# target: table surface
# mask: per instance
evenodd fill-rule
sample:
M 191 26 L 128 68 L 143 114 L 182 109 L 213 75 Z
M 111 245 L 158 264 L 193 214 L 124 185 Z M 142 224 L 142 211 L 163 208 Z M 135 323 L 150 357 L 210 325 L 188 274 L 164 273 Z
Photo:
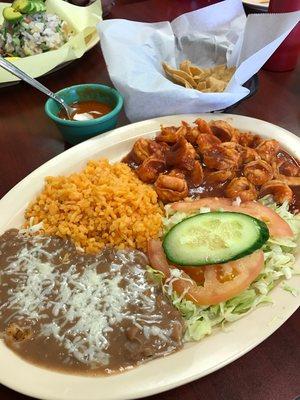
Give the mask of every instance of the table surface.
M 208 376 L 189 384 L 165 393 L 147 398 L 153 400 L 172 400 L 176 399 L 197 400 L 292 400 L 300 395 L 300 348 L 299 344 L 300 330 L 300 309 L 288 321 L 269 338 L 249 353 L 226 367 Z M 44 112 L 45 97 L 25 84 L 20 84 L 0 89 L 0 197 L 33 170 L 51 158 L 64 151 L 66 147 L 56 127 L 47 118 Z M 283 73 L 259 72 L 259 91 L 250 99 L 243 102 L 234 109 L 233 113 L 259 118 L 283 127 L 300 136 L 299 126 L 300 116 L 300 64 L 294 71 Z M 181 14 L 217 2 L 212 0 L 139 0 L 120 0 L 113 9 L 110 18 L 122 18 L 150 22 L 171 20 Z M 40 79 L 41 82 L 54 91 L 70 85 L 91 82 L 111 84 L 101 52 L 100 47 L 98 45 L 81 58 L 63 69 Z M 29 398 L 0 385 L 0 400 L 29 400 Z M 129 123 L 123 111 L 117 125 L 121 126 Z

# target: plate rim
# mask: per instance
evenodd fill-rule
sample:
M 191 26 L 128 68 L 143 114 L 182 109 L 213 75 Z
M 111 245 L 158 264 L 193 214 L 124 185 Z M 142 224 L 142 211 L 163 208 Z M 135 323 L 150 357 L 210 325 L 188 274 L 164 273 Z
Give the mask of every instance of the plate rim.
M 279 129 L 286 135 L 297 140 L 300 144 L 300 138 L 291 132 L 281 127 L 260 119 L 233 114 L 218 114 L 220 113 L 208 114 L 186 114 L 167 116 L 155 118 L 126 125 L 91 139 L 75 146 L 52 158 L 30 173 L 5 194 L 0 201 L 0 212 L 1 214 L 2 205 L 21 188 L 28 183 L 46 168 L 56 163 L 67 154 L 69 156 L 77 152 L 79 148 L 83 148 L 86 146 L 92 148 L 93 143 L 98 141 L 101 148 L 101 141 L 111 135 L 117 136 L 121 133 L 130 130 L 134 132 L 137 127 L 145 128 L 145 135 L 149 134 L 151 128 L 153 132 L 158 128 L 160 123 L 167 123 L 168 120 L 176 119 L 180 120 L 201 117 L 205 116 L 208 119 L 217 119 L 215 118 L 226 119 L 237 118 L 246 121 L 263 123 L 266 127 Z M 198 372 L 174 382 L 173 382 L 143 391 L 139 390 L 137 394 L 129 397 L 111 397 L 111 399 L 133 399 L 160 393 L 193 381 L 209 374 L 236 360 L 261 343 L 273 333 L 296 311 L 299 306 L 299 300 L 298 305 L 292 307 L 292 310 L 285 314 L 281 320 L 276 322 L 272 328 L 258 340 L 255 337 L 242 351 L 238 351 L 211 368 L 206 370 L 204 374 Z M 69 397 L 61 397 L 56 395 L 50 396 L 42 396 L 40 391 L 25 390 L 19 387 L 16 381 L 13 386 L 0 376 L 0 382 L 6 386 L 21 393 L 37 398 L 50 400 L 69 399 Z M 22 360 L 18 360 L 26 363 L 26 365 L 34 367 L 50 373 L 51 371 L 33 365 Z M 73 375 L 59 374 L 68 377 L 77 378 Z M 142 135 L 138 134 L 131 137 L 133 138 Z M 127 375 L 126 371 L 122 376 Z M 120 139 L 119 143 L 123 142 Z M 246 316 L 243 320 L 248 318 Z

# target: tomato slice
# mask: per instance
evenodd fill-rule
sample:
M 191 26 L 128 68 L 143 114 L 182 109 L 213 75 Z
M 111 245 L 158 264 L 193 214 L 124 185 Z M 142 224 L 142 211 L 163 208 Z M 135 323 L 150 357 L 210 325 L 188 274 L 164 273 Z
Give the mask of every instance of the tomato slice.
M 258 250 L 252 254 L 235 261 L 217 265 L 210 265 L 202 267 L 185 267 L 180 278 L 173 280 L 173 289 L 180 295 L 185 293 L 185 297 L 198 305 L 214 305 L 227 300 L 239 294 L 250 286 L 261 271 L 264 265 L 264 255 L 262 250 Z M 150 263 L 153 268 L 164 273 L 165 277 L 169 278 L 171 274 L 171 270 L 177 267 L 169 265 L 164 252 L 161 241 L 152 239 L 148 242 L 148 254 Z M 196 281 L 201 284 L 197 285 Z
M 196 211 L 203 207 L 209 207 L 213 211 L 219 210 L 221 208 L 226 211 L 230 211 L 242 213 L 250 215 L 265 222 L 269 229 L 271 237 L 293 237 L 293 232 L 288 223 L 281 218 L 275 211 L 257 202 L 253 201 L 242 203 L 239 206 L 233 205 L 231 200 L 227 198 L 212 198 L 204 198 L 192 201 L 180 202 L 173 203 L 171 207 L 174 211 L 178 211 L 188 213 Z
M 178 267 L 180 269 L 181 269 L 199 285 L 203 285 L 205 280 L 205 278 L 204 271 L 205 271 L 203 266 L 199 267 L 186 267 L 182 268 Z

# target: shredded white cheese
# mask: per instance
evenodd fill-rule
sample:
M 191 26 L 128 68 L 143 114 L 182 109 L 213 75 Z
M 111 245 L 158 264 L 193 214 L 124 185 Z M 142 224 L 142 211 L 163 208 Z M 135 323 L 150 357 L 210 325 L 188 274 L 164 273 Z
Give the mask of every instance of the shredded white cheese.
M 9 297 L 6 306 L 13 311 L 11 317 L 17 314 L 26 317 L 31 320 L 44 320 L 41 330 L 43 336 L 53 336 L 70 353 L 82 363 L 100 363 L 105 366 L 109 363 L 108 344 L 108 334 L 112 331 L 114 326 L 127 319 L 144 332 L 145 337 L 154 336 L 167 343 L 170 332 L 155 325 L 160 322 L 163 316 L 154 312 L 156 300 L 153 286 L 148 283 L 145 268 L 135 262 L 132 252 L 119 251 L 110 266 L 110 272 L 98 272 L 99 261 L 94 261 L 87 265 L 83 271 L 79 272 L 75 265 L 68 266 L 68 269 L 58 267 L 50 261 L 60 256 L 61 248 L 51 253 L 45 250 L 45 242 L 40 242 L 38 237 L 33 245 L 23 247 L 17 255 L 13 257 L 3 273 L 18 277 L 17 288 L 9 291 Z M 135 303 L 140 305 L 141 313 L 133 315 L 128 312 L 126 305 Z M 133 263 L 134 267 L 131 274 L 121 274 L 121 268 L 129 263 Z M 62 258 L 61 266 L 67 262 Z
M 242 202 L 240 197 L 239 196 L 237 197 L 236 198 L 232 203 L 233 206 L 240 206 L 241 202 Z

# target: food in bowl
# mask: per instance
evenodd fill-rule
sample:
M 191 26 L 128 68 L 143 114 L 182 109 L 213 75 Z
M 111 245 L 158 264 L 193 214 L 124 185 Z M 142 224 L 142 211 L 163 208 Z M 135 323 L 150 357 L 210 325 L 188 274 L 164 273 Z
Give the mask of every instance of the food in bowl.
M 0 55 L 4 57 L 23 57 L 30 56 L 57 49 L 66 43 L 72 35 L 72 29 L 67 22 L 63 20 L 57 15 L 46 12 L 45 2 L 41 1 L 21 0 L 15 0 L 11 7 L 8 7 L 3 10 L 4 21 L 0 29 Z
M 183 86 L 187 88 L 192 88 L 204 93 L 211 92 L 223 92 L 233 75 L 236 69 L 234 66 L 229 68 L 224 64 L 223 64 L 208 68 L 201 68 L 192 64 L 189 60 L 185 60 L 180 63 L 179 69 L 173 68 L 165 62 L 162 63 L 163 68 L 167 76 L 175 83 Z
M 123 96 L 116 90 L 107 86 L 99 84 L 82 84 L 64 88 L 56 93 L 60 97 L 68 104 L 84 104 L 85 108 L 83 111 L 92 111 L 94 103 L 101 103 L 101 109 L 99 110 L 99 104 L 97 104 L 98 111 L 91 115 L 95 117 L 99 111 L 103 112 L 103 106 L 108 112 L 108 107 L 112 110 L 98 118 L 94 118 L 90 119 L 86 112 L 79 114 L 77 120 L 64 119 L 60 118 L 61 107 L 57 102 L 50 98 L 47 101 L 45 105 L 45 111 L 49 118 L 54 121 L 61 133 L 65 141 L 72 144 L 76 144 L 110 130 L 116 127 L 119 114 L 123 106 Z
M 67 115 L 66 110 L 62 108 L 58 114 L 59 118 L 67 120 L 75 120 L 80 121 L 96 119 L 101 117 L 107 114 L 112 111 L 112 107 L 105 103 L 97 101 L 82 101 L 78 102 L 75 102 L 69 105 L 69 106 L 73 108 L 73 112 L 71 116 Z
M 275 141 L 239 130 L 223 121 L 206 122 L 198 119 L 194 128 L 183 122 L 181 127 L 164 127 L 154 140 L 144 138 L 136 140 L 132 150 L 121 163 L 111 164 L 106 160 L 90 161 L 83 171 L 64 177 L 48 177 L 44 188 L 25 212 L 25 224 L 21 230 L 9 230 L 0 239 L 1 277 L 0 292 L 0 327 L 6 344 L 23 358 L 39 365 L 67 371 L 91 374 L 120 372 L 154 358 L 167 355 L 179 350 L 184 342 L 199 340 L 225 324 L 241 318 L 261 304 L 272 303 L 271 290 L 277 283 L 290 278 L 295 272 L 295 257 L 300 231 L 298 186 L 299 174 L 299 163 Z M 227 188 L 230 182 L 211 178 L 206 186 L 207 176 L 228 170 L 237 174 L 229 179 L 251 179 L 257 195 L 254 199 L 244 198 L 242 189 L 236 196 L 228 196 Z M 267 182 L 265 168 L 244 168 L 251 162 L 265 160 L 272 168 L 272 177 Z M 168 178 L 164 192 L 157 190 L 156 182 L 160 176 Z M 225 157 L 218 156 L 222 142 L 229 151 Z M 180 185 L 185 185 L 185 197 L 181 195 Z M 270 182 L 272 190 L 260 190 Z M 295 293 L 295 289 L 285 285 L 286 290 Z M 164 193 L 163 203 L 159 201 L 160 193 Z

